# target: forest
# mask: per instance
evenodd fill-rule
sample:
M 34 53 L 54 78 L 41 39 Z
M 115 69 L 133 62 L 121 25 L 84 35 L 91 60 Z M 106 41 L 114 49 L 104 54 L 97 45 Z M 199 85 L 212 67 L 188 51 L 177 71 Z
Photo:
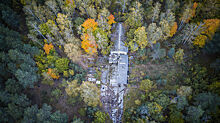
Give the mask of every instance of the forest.
M 118 23 L 122 23 L 125 35 L 124 43 L 128 50 L 129 68 L 125 96 L 124 94 L 122 123 L 212 123 L 220 121 L 220 25 L 220 0 L 0 0 L 0 123 L 114 123 L 109 113 L 104 110 L 101 95 L 102 78 L 104 66 L 108 64 L 108 58 L 114 44 L 112 36 Z

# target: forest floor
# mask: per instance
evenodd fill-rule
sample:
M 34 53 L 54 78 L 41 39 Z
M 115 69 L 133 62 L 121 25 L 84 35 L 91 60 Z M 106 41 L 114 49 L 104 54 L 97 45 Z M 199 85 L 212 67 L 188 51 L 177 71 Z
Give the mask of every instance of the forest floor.
M 171 59 L 166 59 L 166 60 L 158 62 L 152 61 L 147 61 L 147 63 L 145 64 L 136 64 L 132 61 L 129 67 L 129 73 L 130 71 L 129 79 L 129 83 L 132 84 L 138 84 L 135 82 L 137 82 L 144 79 L 145 77 L 149 77 L 153 80 L 162 79 L 166 79 L 166 78 L 170 80 L 171 83 L 175 78 L 175 76 L 174 76 L 177 72 L 181 72 L 181 67 L 180 67 Z
M 145 79 L 149 79 L 155 83 L 156 83 L 158 88 L 163 89 L 165 89 L 163 85 L 159 85 L 164 83 L 157 83 L 157 80 L 166 80 L 166 89 L 169 90 L 175 89 L 177 84 L 178 74 L 182 73 L 182 70 L 180 66 L 175 63 L 172 59 L 168 59 L 168 58 L 162 61 L 150 61 L 152 60 L 147 61 L 145 64 L 135 64 L 134 60 L 136 59 L 131 60 L 129 67 L 129 76 L 128 80 L 129 84 L 128 87 L 124 100 L 125 104 L 123 105 L 125 106 L 124 109 L 137 106 L 135 103 L 135 100 L 141 97 L 143 94 L 138 91 L 138 90 L 141 80 Z
M 38 85 L 31 89 L 31 88 L 27 90 L 27 93 L 32 102 L 32 104 L 36 104 L 40 107 L 45 103 L 50 104 L 52 107 L 52 111 L 56 111 L 58 110 L 63 113 L 65 113 L 67 114 L 69 118 L 69 122 L 71 121 L 74 116 L 76 116 L 81 119 L 85 121 L 87 121 L 89 120 L 79 114 L 79 109 L 84 108 L 82 104 L 81 105 L 82 101 L 77 101 L 73 104 L 69 104 L 68 101 L 68 97 L 66 93 L 65 92 L 64 87 L 60 88 L 59 86 L 62 84 L 61 80 L 63 79 L 61 79 L 54 82 L 54 85 L 48 85 L 40 83 L 38 83 Z M 51 92 L 57 88 L 61 89 L 62 92 L 60 97 L 57 99 L 51 95 Z

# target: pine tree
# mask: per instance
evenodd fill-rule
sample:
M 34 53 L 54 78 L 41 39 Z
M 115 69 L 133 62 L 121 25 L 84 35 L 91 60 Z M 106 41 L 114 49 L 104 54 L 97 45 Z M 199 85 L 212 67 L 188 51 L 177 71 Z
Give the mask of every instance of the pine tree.
M 7 26 L 11 27 L 15 29 L 19 29 L 20 23 L 20 16 L 14 11 L 9 7 L 3 4 L 0 4 L 0 10 L 1 10 L 0 12 L 1 18 L 7 25 Z
M 59 112 L 61 111 L 57 111 L 53 113 L 52 112 L 52 107 L 50 105 L 44 104 L 43 104 L 42 108 L 39 108 L 39 110 L 37 105 L 34 105 L 25 109 L 24 116 L 23 120 L 22 121 L 23 123 L 36 122 L 47 122 L 62 123 L 66 123 L 68 122 L 68 118 L 66 114 L 65 113 L 63 114 Z

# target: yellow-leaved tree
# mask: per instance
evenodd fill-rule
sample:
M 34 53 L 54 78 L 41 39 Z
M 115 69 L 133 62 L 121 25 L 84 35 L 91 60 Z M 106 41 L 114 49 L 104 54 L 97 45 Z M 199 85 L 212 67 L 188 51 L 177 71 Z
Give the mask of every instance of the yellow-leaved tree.
M 203 48 L 204 47 L 207 40 L 211 40 L 218 28 L 219 28 L 220 24 L 220 19 L 208 19 L 203 21 L 204 23 L 203 28 L 204 26 L 204 29 L 201 33 L 201 35 L 198 35 L 193 42 L 193 45 L 198 46 L 201 48 Z
M 65 90 L 68 96 L 73 97 L 75 97 L 79 95 L 79 85 L 77 84 L 77 80 L 74 80 L 70 82 L 67 82 L 67 88 L 66 86 Z
M 134 40 L 132 41 L 136 42 L 141 49 L 145 48 L 148 44 L 147 37 L 147 32 L 145 31 L 145 27 L 143 26 L 141 27 L 139 27 L 136 31 L 135 29 L 134 36 Z
M 66 4 L 72 7 L 75 7 L 75 1 L 73 0 L 66 0 Z
M 206 35 L 210 38 L 208 39 L 212 39 L 212 38 L 219 27 L 220 25 L 220 19 L 206 19 L 208 20 L 204 20 L 205 26 L 204 24 L 205 30 L 201 33 Z
M 80 87 L 79 93 L 80 91 L 80 95 L 83 100 L 88 106 L 92 106 L 95 107 L 101 104 L 100 101 L 100 89 L 97 88 L 99 87 L 95 86 L 97 85 L 90 82 L 84 82 L 80 85 L 79 89 Z
M 140 90 L 145 91 L 143 92 L 147 93 L 152 89 L 156 88 L 156 85 L 153 83 L 154 82 L 148 79 L 144 79 L 146 80 L 142 80 L 140 84 Z
M 193 45 L 198 46 L 201 48 L 203 48 L 205 45 L 206 39 L 207 41 L 207 36 L 203 35 L 198 35 L 200 36 L 197 36 L 193 42 Z
M 183 63 L 184 51 L 183 49 L 179 48 L 178 51 L 174 54 L 174 58 L 173 56 L 175 62 L 179 64 Z

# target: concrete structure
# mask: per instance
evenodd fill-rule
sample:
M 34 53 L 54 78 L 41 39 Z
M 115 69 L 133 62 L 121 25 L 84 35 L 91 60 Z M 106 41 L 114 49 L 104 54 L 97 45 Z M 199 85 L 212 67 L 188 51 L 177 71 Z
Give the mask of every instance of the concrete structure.
M 120 85 L 127 84 L 127 80 L 128 66 L 128 56 L 123 54 L 110 54 L 115 57 L 112 57 L 110 56 L 109 62 L 111 66 L 110 67 L 111 72 L 110 79 L 110 83 L 112 86 L 116 86 Z
M 128 65 L 128 55 L 127 57 L 128 48 L 124 45 L 123 41 L 125 40 L 124 35 L 124 31 L 123 27 L 121 23 L 119 23 L 116 28 L 116 32 L 112 35 L 112 39 L 114 42 L 114 46 L 111 51 L 109 58 L 109 64 L 108 69 L 103 71 L 102 77 L 101 94 L 101 100 L 104 106 L 105 110 L 109 113 L 110 117 L 113 121 L 113 123 L 120 123 L 123 113 L 123 98 L 127 83 Z
M 120 85 L 127 84 L 127 80 L 128 66 L 128 55 L 127 57 L 128 48 L 124 46 L 123 40 L 125 39 L 124 36 L 124 31 L 123 27 L 121 23 L 119 23 L 117 27 L 116 35 L 115 33 L 113 36 L 117 37 L 114 43 L 114 48 L 113 48 L 109 57 L 109 64 L 110 64 L 112 69 L 111 70 L 112 73 L 110 79 L 110 84 L 113 86 L 118 86 L 120 83 Z

